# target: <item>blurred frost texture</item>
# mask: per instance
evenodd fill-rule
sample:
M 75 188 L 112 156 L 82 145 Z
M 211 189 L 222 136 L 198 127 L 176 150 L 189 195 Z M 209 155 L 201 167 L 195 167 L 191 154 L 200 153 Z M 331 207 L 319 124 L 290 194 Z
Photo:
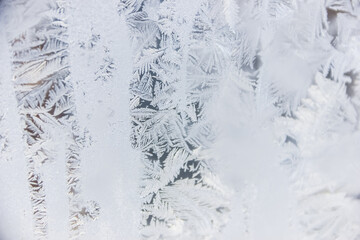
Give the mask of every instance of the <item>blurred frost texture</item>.
M 0 8 L 0 240 L 328 240 L 360 240 L 360 0 L 50 0 L 1 0 Z

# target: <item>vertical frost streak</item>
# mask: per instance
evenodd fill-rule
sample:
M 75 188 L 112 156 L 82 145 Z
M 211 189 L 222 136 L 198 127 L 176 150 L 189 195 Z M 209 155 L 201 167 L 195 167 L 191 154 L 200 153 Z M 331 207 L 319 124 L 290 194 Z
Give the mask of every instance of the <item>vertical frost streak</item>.
M 67 25 L 65 18 L 65 9 L 54 1 L 43 2 L 44 11 L 37 15 L 35 24 L 31 25 L 10 41 L 12 47 L 14 83 L 19 110 L 24 127 L 24 136 L 27 145 L 26 156 L 28 160 L 28 178 L 34 218 L 34 232 L 37 239 L 47 239 L 48 233 L 46 203 L 46 193 L 42 178 L 42 166 L 53 160 L 56 154 L 65 152 L 66 176 L 69 205 L 69 215 L 70 239 L 76 239 L 80 236 L 83 223 L 85 218 L 95 218 L 99 209 L 95 202 L 91 202 L 85 206 L 81 197 L 80 180 L 80 159 L 79 152 L 83 140 L 78 127 L 73 97 L 73 91 L 68 60 Z M 60 138 L 56 133 L 59 129 L 65 136 L 65 149 L 62 148 L 63 144 L 56 141 Z M 24 14 L 29 11 L 28 4 L 15 6 L 24 8 Z

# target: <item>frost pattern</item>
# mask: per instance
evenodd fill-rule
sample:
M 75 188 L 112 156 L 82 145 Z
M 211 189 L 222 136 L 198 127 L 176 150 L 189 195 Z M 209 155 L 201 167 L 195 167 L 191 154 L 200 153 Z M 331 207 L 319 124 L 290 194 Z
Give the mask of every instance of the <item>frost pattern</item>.
M 0 239 L 154 239 L 243 239 L 356 240 L 360 238 L 359 142 L 360 86 L 360 0 L 113 0 L 105 1 L 15 0 L 0 2 L 0 44 L 1 50 L 0 101 Z M 16 231 L 7 230 L 17 225 Z
M 221 14 L 217 1 L 195 1 L 192 9 L 185 14 L 182 10 L 191 2 L 167 1 L 159 2 L 155 1 L 149 2 L 124 1 L 120 3 L 120 12 L 125 12 L 130 30 L 133 35 L 135 66 L 130 90 L 132 94 L 131 109 L 133 130 L 132 139 L 134 147 L 141 149 L 144 168 L 141 196 L 143 200 L 143 229 L 142 234 L 145 239 L 173 239 L 181 236 L 187 239 L 204 239 L 215 234 L 224 224 L 226 219 L 224 214 L 227 210 L 226 191 L 216 176 L 212 166 L 212 159 L 202 154 L 203 150 L 209 147 L 214 137 L 211 123 L 206 118 L 206 107 L 220 80 L 224 75 L 223 54 L 225 35 L 220 31 L 225 25 L 223 20 L 216 18 L 216 14 Z

